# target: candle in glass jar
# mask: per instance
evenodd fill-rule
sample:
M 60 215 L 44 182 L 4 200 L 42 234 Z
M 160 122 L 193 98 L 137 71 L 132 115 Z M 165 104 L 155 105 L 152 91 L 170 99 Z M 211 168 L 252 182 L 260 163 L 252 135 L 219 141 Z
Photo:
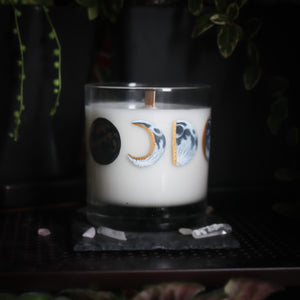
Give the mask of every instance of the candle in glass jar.
M 104 102 L 86 104 L 86 136 L 88 140 L 87 158 L 89 203 L 96 206 L 103 203 L 133 207 L 168 207 L 186 205 L 205 200 L 207 191 L 210 121 L 211 108 L 179 104 L 157 103 L 154 109 L 147 107 L 141 102 Z

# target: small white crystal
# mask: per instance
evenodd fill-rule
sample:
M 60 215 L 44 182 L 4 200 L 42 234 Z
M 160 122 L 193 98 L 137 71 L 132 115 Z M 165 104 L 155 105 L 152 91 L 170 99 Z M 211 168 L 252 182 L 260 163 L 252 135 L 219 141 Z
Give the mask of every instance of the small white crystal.
M 94 227 L 90 227 L 89 229 L 85 231 L 82 235 L 84 237 L 91 238 L 91 239 L 95 237 L 96 231 Z
M 100 234 L 101 234 L 108 237 L 114 238 L 114 239 L 126 241 L 127 239 L 125 233 L 125 232 L 112 229 L 107 227 L 101 226 L 99 228 L 98 226 L 97 233 Z
M 39 228 L 38 231 L 38 235 L 43 236 L 47 236 L 51 235 L 51 233 L 49 229 L 45 228 Z
M 189 228 L 180 228 L 179 231 L 180 234 L 185 235 L 191 235 L 193 230 Z

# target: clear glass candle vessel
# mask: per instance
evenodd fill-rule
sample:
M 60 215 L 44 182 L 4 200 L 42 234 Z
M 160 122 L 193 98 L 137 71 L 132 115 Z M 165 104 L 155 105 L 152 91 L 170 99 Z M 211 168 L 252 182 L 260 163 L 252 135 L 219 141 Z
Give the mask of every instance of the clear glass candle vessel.
M 171 230 L 184 227 L 204 224 L 207 192 L 210 144 L 211 112 L 209 100 L 210 87 L 206 85 L 166 86 L 156 86 L 131 83 L 126 84 L 86 84 L 85 89 L 85 96 L 87 168 L 87 218 L 95 226 L 107 226 L 114 229 L 130 231 L 150 231 Z

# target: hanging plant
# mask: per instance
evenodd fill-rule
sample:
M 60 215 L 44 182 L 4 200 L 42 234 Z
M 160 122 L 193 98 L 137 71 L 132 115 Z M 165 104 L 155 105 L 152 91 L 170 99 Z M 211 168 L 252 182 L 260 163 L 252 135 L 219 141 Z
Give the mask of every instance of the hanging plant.
M 22 116 L 25 110 L 24 99 L 24 80 L 26 79 L 25 72 L 25 66 L 26 64 L 24 54 L 26 47 L 23 43 L 21 30 L 19 21 L 22 16 L 21 5 L 34 5 L 42 7 L 47 21 L 50 27 L 50 31 L 48 37 L 55 42 L 56 45 L 53 50 L 54 61 L 53 66 L 57 71 L 57 76 L 53 80 L 53 85 L 54 103 L 49 113 L 51 117 L 55 115 L 60 103 L 60 97 L 62 89 L 62 77 L 61 66 L 62 62 L 61 47 L 60 41 L 56 30 L 50 17 L 49 8 L 55 4 L 53 0 L 0 0 L 0 5 L 10 5 L 13 10 L 15 27 L 13 31 L 17 38 L 17 42 L 19 46 L 19 58 L 17 62 L 19 68 L 19 87 L 16 99 L 18 103 L 17 109 L 13 113 L 13 129 L 9 132 L 9 136 L 15 141 L 18 141 L 20 128 L 22 121 Z M 115 22 L 120 11 L 123 6 L 123 0 L 76 0 L 76 3 L 81 6 L 86 7 L 88 12 L 88 18 L 92 20 L 100 16 L 112 22 Z
M 20 69 L 19 74 L 19 78 L 20 82 L 19 91 L 16 98 L 18 102 L 18 106 L 17 110 L 15 110 L 13 114 L 14 118 L 14 127 L 13 131 L 9 133 L 9 136 L 15 140 L 13 141 L 17 141 L 19 136 L 19 129 L 21 122 L 21 116 L 23 112 L 25 109 L 23 98 L 24 84 L 25 77 L 24 64 L 24 53 L 26 50 L 26 46 L 23 44 L 20 31 L 19 20 L 22 14 L 20 10 L 18 10 L 13 4 L 15 27 L 13 30 L 13 32 L 17 37 L 18 42 L 19 46 L 20 58 L 17 62 L 18 65 Z

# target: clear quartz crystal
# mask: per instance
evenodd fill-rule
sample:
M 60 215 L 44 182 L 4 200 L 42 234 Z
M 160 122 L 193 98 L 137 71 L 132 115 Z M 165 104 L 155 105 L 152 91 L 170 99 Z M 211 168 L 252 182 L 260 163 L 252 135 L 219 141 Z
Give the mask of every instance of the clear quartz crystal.
M 225 235 L 231 232 L 232 231 L 232 227 L 228 224 L 222 223 L 218 223 L 220 224 L 214 224 L 203 227 L 196 229 L 184 228 L 180 228 L 179 231 L 182 235 L 192 235 L 193 238 L 198 239 L 204 238 L 221 235 Z
M 100 226 L 99 228 L 98 226 L 97 233 L 100 234 L 101 234 L 108 237 L 119 240 L 126 241 L 127 239 L 125 232 L 121 231 L 106 227 L 102 226 Z
M 221 235 L 225 235 L 231 232 L 232 231 L 232 227 L 228 224 L 221 223 L 217 224 L 214 224 L 203 227 L 198 229 L 194 229 L 192 232 L 192 234 L 193 238 L 197 239 L 215 236 Z

